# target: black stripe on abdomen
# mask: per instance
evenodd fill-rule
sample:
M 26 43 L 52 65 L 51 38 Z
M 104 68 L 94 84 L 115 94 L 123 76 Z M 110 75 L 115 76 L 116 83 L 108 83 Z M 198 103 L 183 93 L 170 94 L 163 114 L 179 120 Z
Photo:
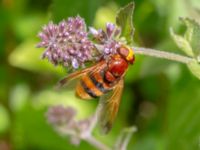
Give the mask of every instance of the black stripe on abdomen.
M 103 93 L 106 93 L 111 90 L 108 89 L 105 89 L 102 83 L 98 82 L 92 74 L 90 75 L 89 76 L 89 77 L 95 86 Z
M 94 93 L 93 92 L 88 86 L 87 88 L 87 86 L 83 80 L 79 81 L 81 82 L 81 85 L 86 93 L 88 93 L 91 97 L 95 98 L 99 97 Z

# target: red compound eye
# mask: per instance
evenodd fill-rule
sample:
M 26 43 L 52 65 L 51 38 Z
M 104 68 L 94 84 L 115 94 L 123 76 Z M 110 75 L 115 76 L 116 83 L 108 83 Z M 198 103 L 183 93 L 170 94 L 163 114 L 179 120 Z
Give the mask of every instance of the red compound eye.
M 129 49 L 123 46 L 119 48 L 117 49 L 119 50 L 117 50 L 120 55 L 125 58 L 127 57 L 129 53 Z

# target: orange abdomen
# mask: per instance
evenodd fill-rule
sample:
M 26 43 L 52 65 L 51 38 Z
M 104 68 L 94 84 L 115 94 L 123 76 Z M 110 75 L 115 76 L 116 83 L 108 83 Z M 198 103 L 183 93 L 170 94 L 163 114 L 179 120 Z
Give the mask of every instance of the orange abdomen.
M 100 72 L 96 72 L 94 73 L 90 73 L 83 76 L 79 82 L 76 87 L 76 92 L 77 96 L 83 99 L 89 99 L 96 98 L 100 96 L 101 96 L 109 91 L 112 87 L 108 84 L 104 82 L 104 74 L 103 74 Z
M 118 55 L 114 55 L 111 60 L 109 60 L 106 67 L 101 70 L 99 70 L 96 72 L 91 72 L 83 76 L 77 85 L 76 90 L 76 92 L 77 96 L 83 99 L 89 99 L 96 98 L 103 95 L 104 94 L 113 89 L 113 88 L 124 75 L 124 74 L 128 67 L 128 63 L 123 58 Z

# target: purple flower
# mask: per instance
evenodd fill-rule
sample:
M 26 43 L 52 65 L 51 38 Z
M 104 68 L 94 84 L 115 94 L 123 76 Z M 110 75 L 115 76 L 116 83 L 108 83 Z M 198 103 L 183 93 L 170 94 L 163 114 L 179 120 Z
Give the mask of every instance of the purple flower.
M 114 32 L 115 29 L 115 25 L 111 23 L 107 23 L 106 26 L 106 30 L 108 37 L 111 37 Z
M 46 116 L 48 120 L 49 123 L 55 126 L 65 126 L 66 129 L 75 130 L 79 132 L 83 132 L 89 128 L 91 122 L 94 118 L 93 116 L 79 121 L 75 120 L 75 115 L 76 117 L 77 112 L 74 108 L 69 106 L 67 107 L 61 106 L 63 105 L 59 105 L 57 106 L 53 106 L 49 108 L 46 114 Z
M 108 55 L 115 54 L 117 53 L 117 49 L 121 46 L 120 45 L 117 41 L 112 40 L 110 41 L 105 43 L 104 46 L 104 55 Z
M 57 105 L 59 106 L 50 107 L 46 115 L 47 115 L 48 121 L 50 123 L 54 125 L 70 124 L 72 123 L 74 118 L 76 114 L 76 112 L 74 108 L 70 107 L 68 107 L 66 108 L 61 105 Z
M 90 132 L 91 125 L 95 118 L 94 116 L 89 117 L 85 119 L 80 120 L 76 120 L 76 115 L 77 111 L 72 107 L 68 106 L 69 107 L 64 107 L 61 105 L 57 106 L 53 106 L 49 108 L 46 114 L 47 119 L 49 123 L 50 124 L 60 133 L 63 135 L 63 133 L 64 133 L 70 136 L 70 140 L 72 144 L 78 145 L 80 142 L 81 137 L 84 137 L 88 135 L 88 132 Z
M 60 64 L 64 66 L 71 66 L 75 69 L 79 68 L 80 66 L 84 66 L 84 62 L 92 60 L 94 59 L 92 55 L 93 55 L 94 47 L 93 43 L 88 39 L 88 34 L 86 30 L 86 26 L 84 20 L 78 16 L 79 17 L 71 18 L 70 19 L 61 21 L 58 25 L 51 22 L 47 25 L 43 27 L 41 32 L 38 35 L 41 40 L 41 42 L 36 46 L 38 47 L 42 47 L 46 49 L 42 56 L 42 58 L 47 58 L 52 64 L 56 65 Z
M 73 18 L 68 18 L 68 20 L 62 20 L 59 24 L 55 24 L 51 22 L 43 27 L 41 32 L 38 35 L 41 41 L 36 47 L 41 47 L 46 49 L 42 55 L 42 58 L 46 58 L 55 65 L 61 65 L 65 67 L 69 67 L 69 71 L 71 68 L 76 69 L 85 66 L 86 61 L 91 61 L 95 62 L 102 58 L 106 58 L 112 55 L 117 53 L 117 50 L 120 46 L 119 38 L 121 30 L 116 25 L 111 23 L 107 23 L 105 31 L 101 29 L 97 30 L 94 28 L 90 27 L 87 33 L 85 22 L 80 16 Z
M 102 46 L 103 48 L 104 49 L 99 52 L 102 53 L 103 57 L 105 58 L 109 56 L 109 55 L 116 54 L 117 52 L 117 48 L 119 48 L 120 44 L 117 40 L 118 36 L 119 37 L 121 31 L 117 26 L 116 28 L 115 24 L 109 23 L 106 24 L 106 29 L 105 31 L 101 30 L 102 29 L 96 30 L 96 29 L 91 27 L 89 28 L 90 32 L 90 33 L 92 36 L 92 37 L 97 44 Z

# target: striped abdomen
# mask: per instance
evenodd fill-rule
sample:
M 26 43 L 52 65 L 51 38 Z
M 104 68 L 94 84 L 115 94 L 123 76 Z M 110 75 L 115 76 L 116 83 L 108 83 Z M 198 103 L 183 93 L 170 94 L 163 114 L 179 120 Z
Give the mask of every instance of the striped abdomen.
M 95 98 L 101 96 L 106 93 L 112 89 L 112 87 L 106 80 L 105 82 L 104 73 L 102 72 L 93 72 L 95 73 L 90 73 L 83 76 L 78 84 L 76 88 L 76 93 L 80 98 L 84 99 L 88 99 Z
M 104 94 L 113 89 L 114 85 L 123 77 L 128 67 L 128 64 L 126 60 L 124 59 L 119 55 L 115 55 L 111 57 L 111 58 L 108 62 L 106 67 L 104 68 L 102 68 L 95 72 L 89 73 L 83 76 L 78 84 L 76 88 L 76 92 L 79 97 L 83 99 L 89 99 L 98 97 Z

